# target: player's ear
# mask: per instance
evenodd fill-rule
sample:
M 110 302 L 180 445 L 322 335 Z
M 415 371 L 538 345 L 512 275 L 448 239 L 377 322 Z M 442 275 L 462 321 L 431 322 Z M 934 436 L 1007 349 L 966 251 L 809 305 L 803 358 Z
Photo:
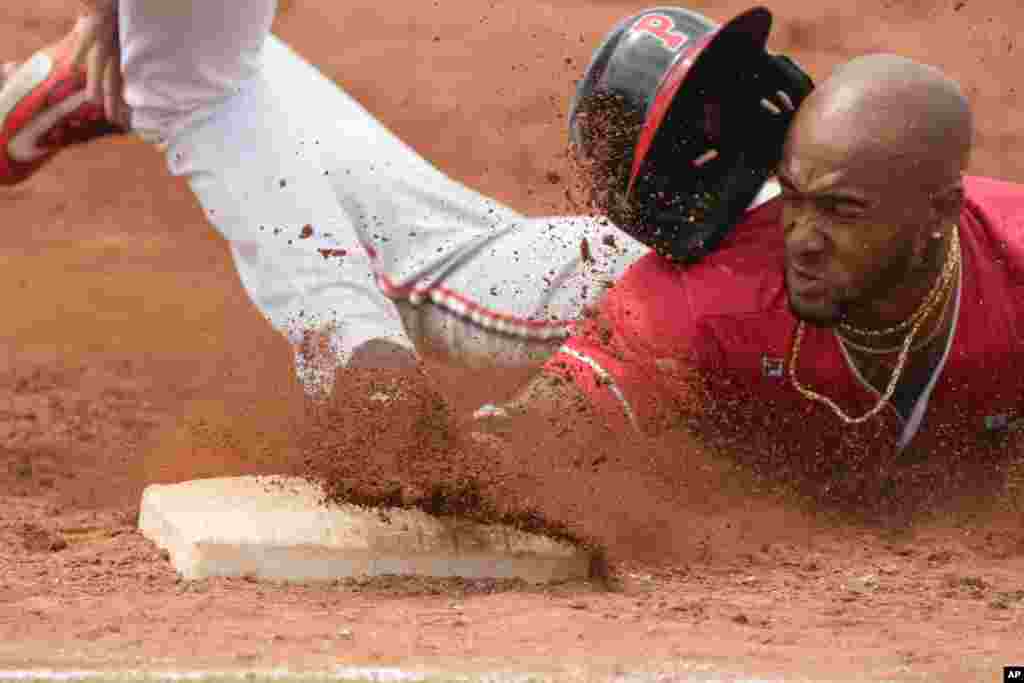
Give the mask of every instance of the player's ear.
M 932 195 L 931 202 L 931 211 L 936 224 L 958 223 L 965 199 L 965 195 L 962 178 L 958 180 Z

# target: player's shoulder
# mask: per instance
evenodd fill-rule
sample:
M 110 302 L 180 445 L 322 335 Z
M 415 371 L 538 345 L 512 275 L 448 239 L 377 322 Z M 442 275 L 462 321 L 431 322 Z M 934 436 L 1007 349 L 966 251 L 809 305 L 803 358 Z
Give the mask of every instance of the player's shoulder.
M 710 317 L 747 315 L 765 311 L 777 305 L 783 286 L 782 269 L 784 250 L 779 201 L 771 201 L 748 212 L 742 222 L 737 225 L 716 251 L 694 264 L 680 265 L 651 252 L 630 267 L 608 294 L 604 306 L 605 313 L 621 328 L 627 328 L 644 337 L 688 335 L 702 320 Z
M 988 177 L 968 175 L 964 179 L 965 192 L 969 198 L 982 202 L 989 203 L 994 202 L 1008 206 L 1016 206 L 1018 210 L 1024 210 L 1024 184 L 1017 183 Z
M 749 212 L 715 251 L 697 263 L 680 265 L 651 251 L 631 266 L 609 294 L 616 301 L 661 306 L 677 311 L 681 300 L 706 313 L 753 312 L 766 303 L 765 292 L 781 282 L 784 245 L 780 221 L 780 204 L 775 200 Z
M 968 228 L 969 236 L 978 250 L 988 255 L 991 260 L 1002 263 L 1009 269 L 1020 275 L 1020 281 L 1024 283 L 1024 185 L 984 177 L 968 176 L 964 182 L 966 200 L 964 228 Z
M 1024 185 L 990 178 L 975 176 L 967 176 L 964 183 L 968 211 L 973 210 L 989 223 L 994 230 L 1013 233 L 1018 239 L 1022 238 L 1020 233 L 1024 232 Z

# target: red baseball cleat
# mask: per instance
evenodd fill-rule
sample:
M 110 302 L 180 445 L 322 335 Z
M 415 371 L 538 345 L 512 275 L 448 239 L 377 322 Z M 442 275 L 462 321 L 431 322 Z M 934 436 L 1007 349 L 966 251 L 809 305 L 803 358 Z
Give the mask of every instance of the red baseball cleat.
M 86 69 L 72 64 L 73 42 L 69 37 L 36 53 L 13 72 L 0 89 L 0 185 L 14 185 L 26 180 L 63 148 L 124 130 L 106 120 L 102 106 L 89 102 L 86 95 Z

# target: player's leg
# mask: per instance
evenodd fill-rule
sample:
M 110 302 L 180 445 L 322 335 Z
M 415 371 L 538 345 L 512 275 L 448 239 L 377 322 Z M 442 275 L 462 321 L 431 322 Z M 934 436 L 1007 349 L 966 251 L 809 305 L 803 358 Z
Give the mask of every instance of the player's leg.
M 273 0 L 222 3 L 205 0 L 122 0 L 120 14 L 125 96 L 133 112 L 133 129 L 164 148 L 172 173 L 186 176 L 211 223 L 229 240 L 238 272 L 251 298 L 276 328 L 287 334 L 296 346 L 298 371 L 306 384 L 330 384 L 336 361 L 344 361 L 355 347 L 370 339 L 384 338 L 408 346 L 397 313 L 376 287 L 367 256 L 355 234 L 350 217 L 338 203 L 319 149 L 308 132 L 305 114 L 319 106 L 300 91 L 288 93 L 297 100 L 288 104 L 268 83 L 262 69 L 263 49 L 276 4 Z M 305 332 L 334 329 L 325 337 L 331 353 L 318 355 L 323 365 L 302 352 Z M 296 103 L 303 115 L 293 116 Z
M 311 131 L 307 139 L 319 149 L 338 201 L 371 251 L 382 288 L 396 304 L 418 351 L 436 364 L 457 385 L 466 386 L 465 374 L 478 375 L 483 368 L 499 371 L 488 374 L 490 388 L 500 379 L 513 388 L 537 368 L 557 347 L 586 306 L 595 304 L 603 292 L 603 283 L 612 281 L 646 249 L 604 222 L 593 218 L 528 218 L 446 176 L 388 130 L 350 96 L 272 35 L 265 48 L 264 73 L 270 90 L 292 121 L 304 121 Z
M 489 395 L 466 396 L 467 401 L 478 404 L 500 402 L 513 396 L 541 367 L 570 334 L 573 324 L 598 304 L 607 290 L 648 249 L 603 221 L 582 217 L 528 218 L 477 249 L 450 263 L 445 276 L 416 300 L 405 299 L 397 303 L 409 335 L 418 340 L 416 349 L 433 366 L 439 367 L 438 379 L 451 387 L 486 388 Z M 484 367 L 492 368 L 486 387 L 474 379 Z
M 132 48 L 132 37 L 144 23 L 128 21 L 123 26 L 129 103 L 137 110 L 136 126 L 165 140 L 171 170 L 188 176 L 211 219 L 232 242 L 241 275 L 257 303 L 279 327 L 298 329 L 334 316 L 341 334 L 334 341 L 345 350 L 345 340 L 399 335 L 381 328 L 378 318 L 392 312 L 380 299 L 367 292 L 368 269 L 351 230 L 368 246 L 389 296 L 399 302 L 418 344 L 450 364 L 474 367 L 495 362 L 507 369 L 534 368 L 557 343 L 567 324 L 601 291 L 582 282 L 580 240 L 588 221 L 568 221 L 561 231 L 551 231 L 548 221 L 532 221 L 446 177 L 394 136 L 345 93 L 272 36 L 267 42 L 262 69 L 251 55 L 215 69 L 207 58 L 143 69 L 133 61 L 159 61 L 159 49 Z M 219 15 L 203 25 L 237 49 L 256 51 L 251 35 L 226 41 Z M 302 222 L 281 211 L 301 202 L 300 196 L 317 210 Z M 260 32 L 259 13 L 236 19 Z M 165 95 L 178 89 L 185 93 L 185 107 Z M 325 195 L 324 177 L 334 194 L 334 207 Z M 176 15 L 179 33 L 191 21 Z M 141 93 L 130 87 L 144 75 Z M 370 304 L 364 314 L 353 302 Z M 210 102 L 204 111 L 194 103 Z M 309 238 L 300 239 L 309 224 Z M 254 220 L 265 228 L 257 233 Z

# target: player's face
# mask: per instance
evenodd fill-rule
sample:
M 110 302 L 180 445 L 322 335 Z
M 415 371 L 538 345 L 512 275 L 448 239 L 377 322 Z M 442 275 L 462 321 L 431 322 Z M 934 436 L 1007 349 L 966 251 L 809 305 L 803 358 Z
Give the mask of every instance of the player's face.
M 841 143 L 794 131 L 787 143 L 779 171 L 783 207 L 782 218 L 785 235 L 785 280 L 791 309 L 797 317 L 815 325 L 832 326 L 851 315 L 862 316 L 905 282 L 920 259 L 922 205 L 919 194 L 904 179 L 889 177 L 878 160 L 866 155 L 857 155 Z

